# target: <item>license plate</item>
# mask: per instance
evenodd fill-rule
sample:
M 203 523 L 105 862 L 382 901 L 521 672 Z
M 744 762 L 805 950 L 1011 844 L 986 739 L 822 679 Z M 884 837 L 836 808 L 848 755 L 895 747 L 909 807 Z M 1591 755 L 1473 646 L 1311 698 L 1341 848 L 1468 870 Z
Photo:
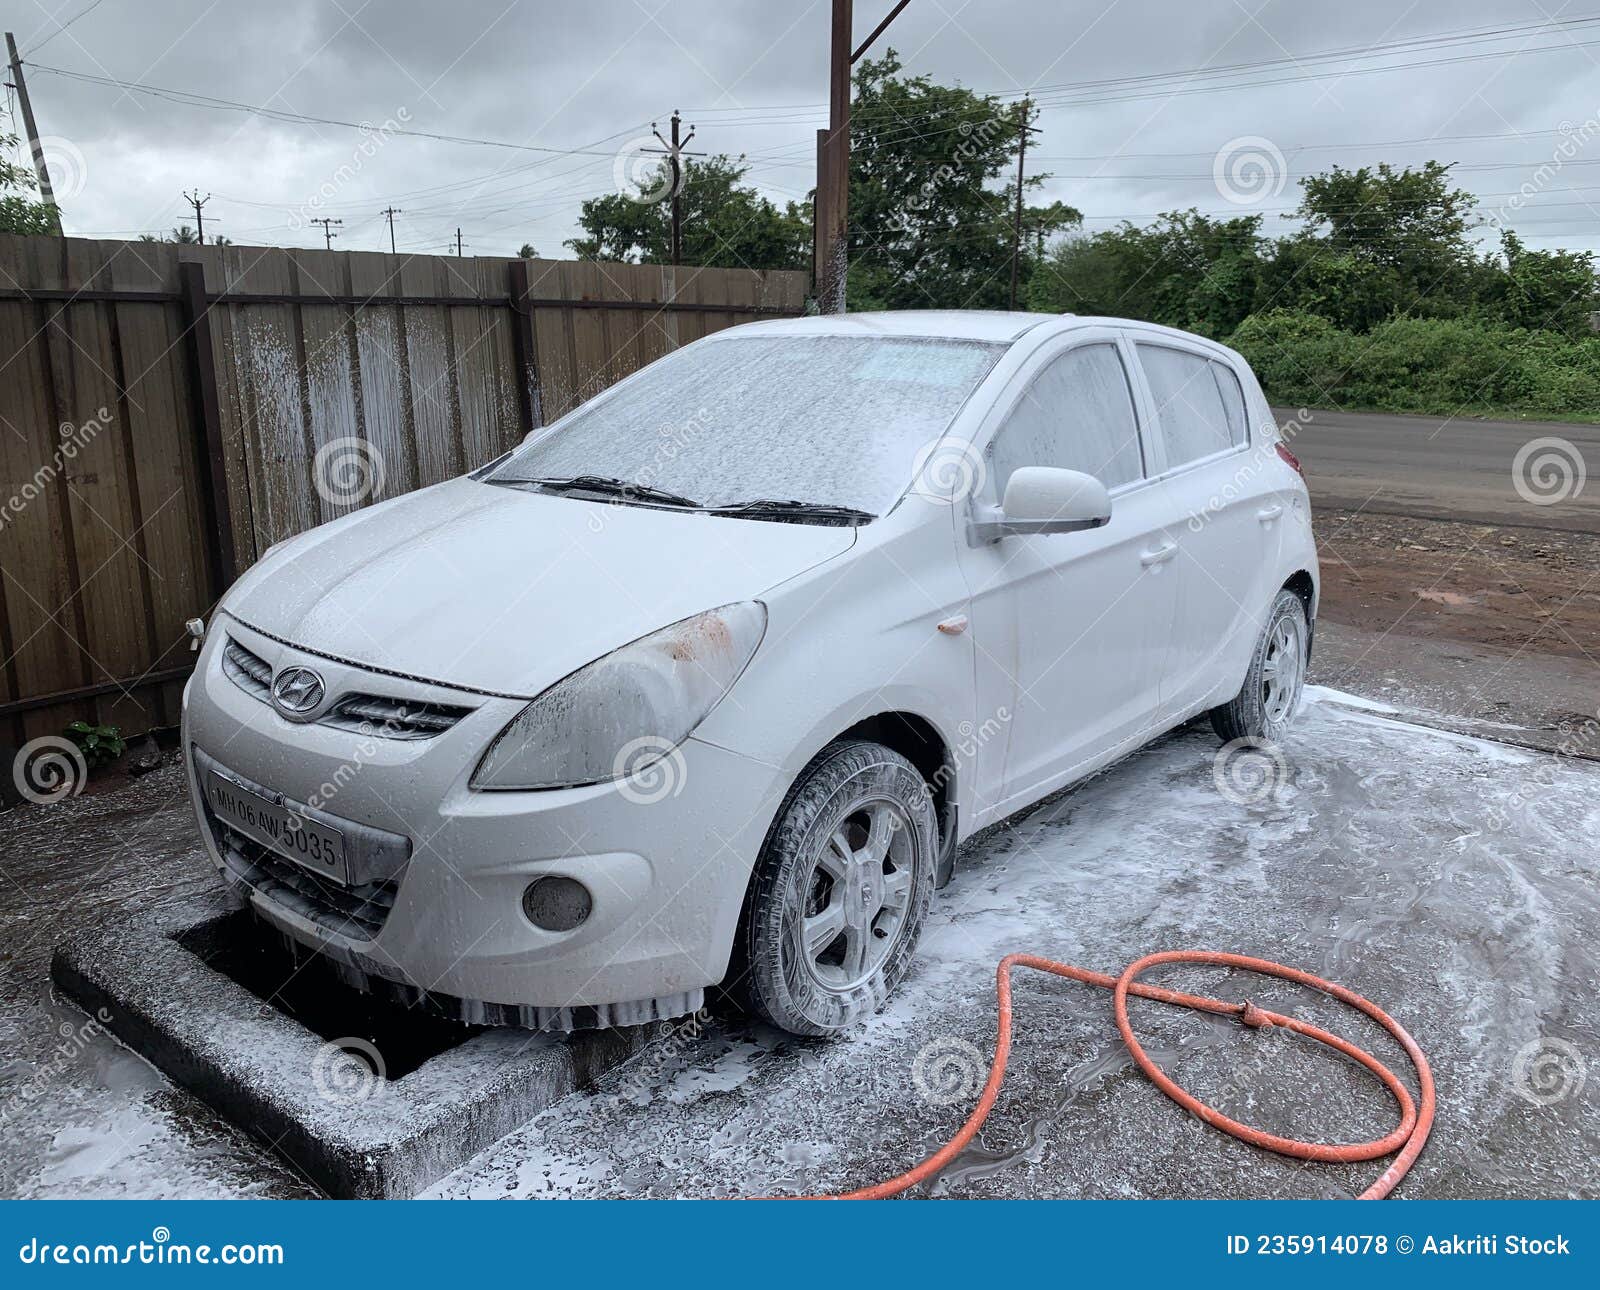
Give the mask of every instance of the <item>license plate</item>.
M 236 782 L 212 772 L 207 773 L 206 793 L 209 807 L 222 822 L 239 833 L 315 874 L 345 886 L 350 885 L 343 836 L 338 830 L 307 818 Z

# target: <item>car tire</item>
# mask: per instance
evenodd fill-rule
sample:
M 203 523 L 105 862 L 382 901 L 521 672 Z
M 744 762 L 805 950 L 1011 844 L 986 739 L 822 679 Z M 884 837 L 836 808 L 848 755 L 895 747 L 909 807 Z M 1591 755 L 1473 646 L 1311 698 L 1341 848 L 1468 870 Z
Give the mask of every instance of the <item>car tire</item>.
M 1210 710 L 1214 730 L 1226 744 L 1243 739 L 1275 744 L 1281 740 L 1297 709 L 1305 681 L 1309 634 L 1305 605 L 1296 593 L 1286 589 L 1279 591 L 1259 637 L 1241 690 L 1229 703 Z
M 832 1037 L 883 1007 L 908 970 L 930 904 L 940 852 L 936 814 L 925 780 L 906 758 L 879 743 L 852 740 L 832 743 L 806 768 L 790 791 L 764 843 L 741 920 L 728 990 L 754 1012 L 782 1029 L 803 1036 Z

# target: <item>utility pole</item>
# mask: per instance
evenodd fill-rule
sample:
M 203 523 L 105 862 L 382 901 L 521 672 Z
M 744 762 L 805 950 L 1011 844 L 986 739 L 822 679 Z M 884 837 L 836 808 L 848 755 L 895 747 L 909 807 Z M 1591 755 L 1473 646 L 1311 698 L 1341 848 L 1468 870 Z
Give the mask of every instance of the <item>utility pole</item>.
M 670 121 L 671 140 L 664 139 L 652 121 L 652 132 L 661 143 L 669 161 L 671 174 L 670 221 L 670 261 L 675 267 L 681 263 L 681 207 L 680 198 L 682 182 L 681 156 L 690 155 L 683 152 L 684 146 L 694 138 L 695 128 L 691 123 L 689 136 L 680 139 L 681 114 L 675 109 Z
M 381 213 L 387 218 L 391 244 L 391 253 L 396 254 L 394 223 L 394 215 L 404 212 L 402 210 L 391 206 L 384 209 Z
M 847 244 L 850 144 L 851 68 L 906 7 L 910 0 L 900 0 L 862 43 L 852 51 L 853 0 L 831 0 L 829 127 L 817 133 L 817 186 L 814 210 L 814 268 L 815 290 L 820 313 L 844 313 L 848 255 Z
M 1026 95 L 1018 104 L 1018 151 L 1013 240 L 1009 296 L 1011 309 L 1017 309 L 1019 280 L 1020 258 L 1022 251 L 1023 195 L 1025 152 L 1028 137 L 1035 129 L 1028 124 L 1031 103 Z
M 342 225 L 342 219 L 324 218 L 312 218 L 309 222 L 321 224 L 324 228 L 325 238 L 325 249 L 331 250 L 331 242 L 333 237 L 338 235 L 331 233 L 332 225 Z
M 456 231 L 455 245 L 458 258 L 462 258 L 462 250 L 463 246 L 462 235 L 462 230 L 459 225 Z
M 61 233 L 60 209 L 55 206 L 53 190 L 31 105 L 22 69 L 23 65 L 12 33 L 6 32 L 6 40 L 12 83 L 17 93 L 24 126 L 39 183 L 41 201 L 53 208 L 57 235 Z
M 202 208 L 210 200 L 211 194 L 206 194 L 205 198 L 200 197 L 197 189 L 192 192 L 185 192 L 184 196 L 194 209 L 197 228 L 197 243 L 204 246 L 204 233 Z

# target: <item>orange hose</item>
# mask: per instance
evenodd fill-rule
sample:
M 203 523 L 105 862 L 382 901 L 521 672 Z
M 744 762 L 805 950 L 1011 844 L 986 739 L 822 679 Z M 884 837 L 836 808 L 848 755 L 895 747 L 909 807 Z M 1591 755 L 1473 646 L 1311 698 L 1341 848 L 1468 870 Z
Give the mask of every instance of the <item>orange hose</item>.
M 1000 961 L 997 971 L 998 1026 L 995 1053 L 984 1088 L 972 1113 L 945 1146 L 905 1173 L 870 1187 L 824 1199 L 880 1199 L 894 1196 L 936 1175 L 967 1146 L 990 1114 L 1004 1078 L 1012 1040 L 1011 970 L 1019 965 L 1112 990 L 1115 1024 L 1139 1068 L 1169 1097 L 1207 1123 L 1253 1145 L 1298 1159 L 1346 1163 L 1375 1159 L 1399 1150 L 1397 1158 L 1359 1199 L 1381 1199 L 1388 1195 L 1410 1168 L 1426 1142 L 1435 1113 L 1435 1088 L 1427 1059 L 1407 1031 L 1373 1003 L 1343 987 L 1294 968 L 1244 955 L 1204 951 L 1173 951 L 1148 955 L 1127 966 L 1118 978 L 1032 955 L 1010 954 Z M 1385 1137 L 1358 1144 L 1318 1144 L 1289 1139 L 1237 1122 L 1194 1098 L 1157 1067 L 1136 1040 L 1127 1014 L 1128 994 L 1221 1015 L 1235 1015 L 1248 1027 L 1282 1026 L 1334 1048 L 1372 1071 L 1395 1098 L 1401 1110 L 1400 1124 Z M 1135 979 L 1152 966 L 1177 962 L 1234 967 L 1277 977 L 1317 989 L 1365 1013 L 1397 1039 L 1415 1067 L 1419 1079 L 1420 1106 L 1416 1105 L 1402 1082 L 1378 1060 L 1349 1041 L 1306 1022 L 1255 1007 L 1143 985 Z

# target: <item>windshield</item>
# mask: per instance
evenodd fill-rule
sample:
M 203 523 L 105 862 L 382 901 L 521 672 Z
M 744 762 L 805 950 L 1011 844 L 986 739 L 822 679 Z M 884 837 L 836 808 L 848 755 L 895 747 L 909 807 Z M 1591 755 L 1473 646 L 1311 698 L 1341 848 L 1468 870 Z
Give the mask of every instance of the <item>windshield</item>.
M 732 507 L 758 501 L 798 501 L 882 515 L 912 481 L 918 455 L 938 438 L 1005 347 L 963 341 L 826 336 L 773 336 L 718 340 L 692 345 L 655 363 L 525 443 L 485 478 L 488 483 L 585 477 L 613 480 L 686 499 L 703 508 Z

